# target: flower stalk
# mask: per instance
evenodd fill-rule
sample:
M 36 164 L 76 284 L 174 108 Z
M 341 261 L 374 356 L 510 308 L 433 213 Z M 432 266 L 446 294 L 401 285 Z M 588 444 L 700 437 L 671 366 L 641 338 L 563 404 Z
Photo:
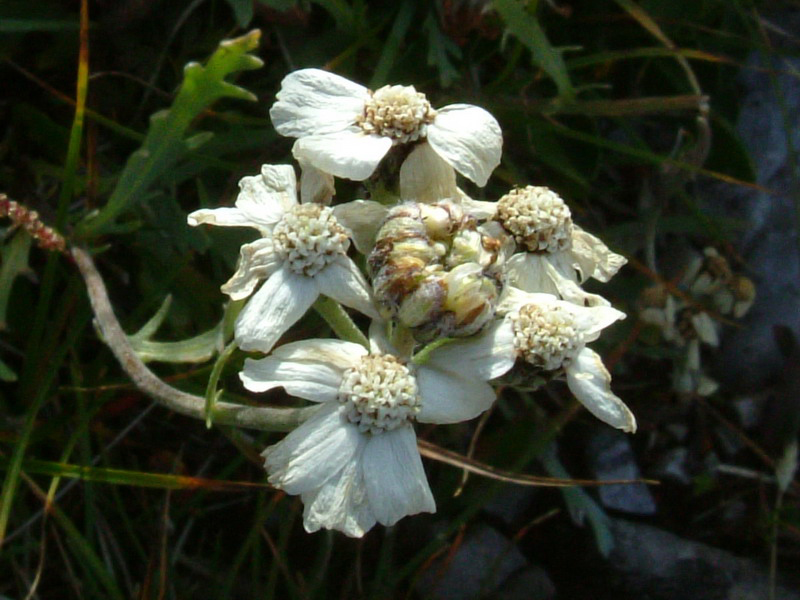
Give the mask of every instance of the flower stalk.
M 104 340 L 114 354 L 122 368 L 137 388 L 170 410 L 202 421 L 206 419 L 205 409 L 206 403 L 203 397 L 187 393 L 171 386 L 156 376 L 137 356 L 113 311 L 104 282 L 89 252 L 82 248 L 73 247 L 70 252 L 84 280 L 94 314 Z M 316 407 L 298 408 L 253 407 L 224 401 L 215 402 L 213 419 L 217 424 L 267 431 L 292 431 L 315 412 Z

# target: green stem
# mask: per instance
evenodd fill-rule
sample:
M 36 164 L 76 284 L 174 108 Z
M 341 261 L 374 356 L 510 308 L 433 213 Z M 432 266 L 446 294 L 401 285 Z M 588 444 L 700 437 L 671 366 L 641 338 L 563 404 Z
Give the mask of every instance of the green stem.
M 325 296 L 320 296 L 313 305 L 314 308 L 332 329 L 339 338 L 346 341 L 357 343 L 369 349 L 369 342 L 365 335 L 360 331 L 346 311 L 342 307 L 339 303 Z
M 206 427 L 210 429 L 212 424 L 216 402 L 222 394 L 222 390 L 217 390 L 217 384 L 222 372 L 230 357 L 237 348 L 237 342 L 233 341 L 229 343 L 218 357 L 211 372 L 206 391 L 205 400 Z
M 440 347 L 446 345 L 455 341 L 455 338 L 445 337 L 447 338 L 441 338 L 424 346 L 422 349 L 413 356 L 412 361 L 415 365 L 420 366 L 425 364 L 430 358 L 431 353 Z

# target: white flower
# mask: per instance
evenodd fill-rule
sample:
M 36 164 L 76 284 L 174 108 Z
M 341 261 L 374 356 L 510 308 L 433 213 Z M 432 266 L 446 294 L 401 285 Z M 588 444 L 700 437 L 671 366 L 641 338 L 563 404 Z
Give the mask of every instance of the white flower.
M 701 343 L 715 347 L 719 346 L 718 325 L 710 315 L 699 308 L 688 305 L 685 300 L 674 297 L 662 284 L 646 289 L 642 296 L 643 306 L 639 314 L 642 321 L 659 327 L 665 340 L 683 349 L 683 356 L 675 363 L 673 375 L 673 387 L 677 393 L 696 393 L 702 396 L 709 396 L 718 390 L 718 383 L 706 375 L 701 365 Z
M 512 236 L 523 251 L 512 256 L 507 263 L 507 274 L 511 284 L 525 291 L 549 293 L 579 305 L 609 305 L 608 301 L 597 295 L 588 293 L 581 289 L 580 284 L 590 277 L 605 283 L 627 262 L 625 258 L 610 251 L 602 241 L 573 224 L 570 211 L 563 199 L 547 187 L 528 186 L 524 188 L 513 190 L 498 200 L 493 217 Z
M 602 329 L 625 317 L 623 313 L 609 306 L 598 306 L 586 307 L 559 300 L 550 294 L 528 293 L 508 286 L 498 308 L 498 313 L 505 315 L 504 325 L 513 331 L 515 346 L 518 356 L 530 364 L 548 372 L 564 368 L 568 387 L 578 400 L 596 417 L 608 424 L 628 432 L 636 432 L 636 421 L 630 410 L 610 389 L 610 376 L 598 354 L 586 347 L 586 344 L 597 339 Z
M 247 226 L 257 228 L 263 237 L 242 246 L 237 271 L 221 289 L 235 301 L 250 296 L 261 280 L 267 280 L 248 302 L 238 317 L 235 327 L 236 341 L 241 349 L 268 352 L 284 332 L 303 316 L 320 293 L 376 319 L 377 315 L 372 303 L 370 288 L 363 275 L 346 253 L 349 246 L 348 232 L 336 219 L 331 209 L 316 203 L 297 203 L 295 171 L 288 165 L 263 165 L 261 175 L 243 178 L 239 183 L 240 191 L 234 208 L 202 209 L 189 214 L 188 221 L 192 226 L 204 223 L 225 226 Z
M 474 418 L 490 406 L 496 395 L 487 381 L 504 373 L 514 364 L 513 343 L 509 331 L 498 326 L 475 338 L 436 348 L 421 367 L 399 359 L 375 322 L 371 332 L 371 352 L 354 343 L 337 340 L 305 340 L 278 347 L 271 356 L 258 360 L 246 359 L 241 378 L 246 388 L 257 393 L 281 386 L 290 394 L 322 405 L 312 417 L 278 443 L 263 452 L 270 483 L 288 493 L 301 495 L 304 506 L 304 526 L 309 533 L 322 528 L 339 530 L 352 537 L 360 537 L 377 522 L 390 526 L 406 515 L 436 511 L 416 444 L 413 422 L 452 423 Z
M 456 103 L 435 111 L 424 95 L 415 91 L 413 86 L 386 86 L 374 91 L 334 74 L 316 69 L 301 69 L 286 76 L 270 113 L 275 128 L 282 135 L 298 138 L 293 149 L 294 158 L 307 161 L 319 169 L 339 177 L 357 180 L 367 179 L 393 145 L 417 142 L 430 145 L 438 157 L 457 171 L 481 186 L 485 185 L 489 176 L 500 161 L 502 136 L 498 123 L 486 110 L 470 105 Z

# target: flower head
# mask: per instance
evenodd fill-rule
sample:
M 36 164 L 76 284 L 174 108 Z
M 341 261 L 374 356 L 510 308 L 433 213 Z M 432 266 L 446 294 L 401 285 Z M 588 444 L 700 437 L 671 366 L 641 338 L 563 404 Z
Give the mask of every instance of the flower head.
M 413 422 L 452 423 L 473 418 L 488 408 L 496 396 L 487 381 L 504 373 L 513 365 L 513 343 L 507 330 L 498 326 L 473 339 L 434 349 L 425 365 L 416 365 L 398 354 L 385 337 L 378 322 L 372 329 L 370 351 L 359 345 L 339 340 L 305 340 L 278 347 L 270 356 L 259 360 L 246 359 L 241 378 L 246 388 L 259 393 L 282 385 L 289 394 L 321 404 L 317 413 L 281 441 L 263 452 L 270 483 L 292 494 L 300 494 L 304 504 L 304 527 L 310 532 L 323 528 L 340 530 L 350 536 L 360 537 L 377 522 L 390 526 L 406 515 L 436 510 L 416 445 Z
M 618 320 L 626 317 L 623 313 L 609 306 L 596 306 L 586 307 L 563 301 L 549 294 L 529 293 L 513 288 L 507 288 L 498 308 L 498 312 L 505 315 L 504 326 L 511 330 L 517 356 L 527 363 L 544 371 L 564 370 L 569 388 L 578 400 L 599 419 L 617 428 L 630 432 L 637 430 L 634 416 L 621 400 L 610 391 L 610 376 L 598 354 L 585 346 L 598 338 L 601 330 Z
M 498 200 L 493 217 L 514 239 L 521 251 L 510 258 L 507 263 L 509 282 L 524 291 L 549 293 L 579 305 L 608 305 L 607 301 L 598 295 L 585 292 L 580 286 L 589 277 L 606 283 L 626 262 L 625 258 L 610 251 L 602 241 L 573 224 L 569 208 L 560 196 L 548 188 L 539 186 L 528 186 L 524 188 L 513 190 Z
M 393 146 L 418 142 L 429 145 L 440 160 L 479 185 L 484 185 L 500 160 L 502 137 L 498 123 L 486 110 L 471 105 L 455 104 L 434 111 L 424 94 L 417 92 L 413 86 L 391 85 L 373 91 L 337 75 L 317 69 L 301 69 L 285 77 L 270 113 L 275 128 L 282 135 L 298 138 L 293 149 L 293 156 L 337 177 L 360 180 L 370 177 L 381 160 Z
M 337 220 L 332 209 L 315 203 L 297 203 L 295 171 L 288 165 L 264 165 L 260 175 L 242 178 L 235 208 L 199 209 L 188 216 L 189 225 L 209 224 L 227 226 L 249 226 L 259 230 L 262 238 L 242 246 L 237 270 L 221 290 L 235 300 L 248 298 L 262 280 L 267 280 L 249 301 L 238 317 L 235 328 L 236 339 L 241 349 L 268 352 L 283 333 L 303 315 L 321 293 L 370 316 L 378 316 L 372 304 L 370 288 L 360 271 L 346 254 L 350 244 L 349 233 Z

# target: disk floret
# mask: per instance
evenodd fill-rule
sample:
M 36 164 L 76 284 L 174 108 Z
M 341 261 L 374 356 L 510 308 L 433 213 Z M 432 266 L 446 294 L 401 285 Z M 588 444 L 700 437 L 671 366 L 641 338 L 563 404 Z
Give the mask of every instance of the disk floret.
M 317 204 L 298 204 L 285 213 L 272 232 L 277 254 L 287 262 L 289 269 L 296 273 L 313 276 L 323 269 L 337 257 L 346 254 L 350 244 L 347 232 L 337 221 L 331 209 Z
M 495 219 L 500 222 L 507 231 L 514 236 L 516 242 L 531 252 L 552 253 L 569 249 L 572 245 L 573 225 L 570 210 L 562 198 L 547 187 L 539 186 L 527 186 L 523 188 L 513 190 L 498 200 Z
M 584 344 L 584 335 L 576 326 L 575 317 L 560 306 L 541 307 L 533 303 L 520 308 L 519 312 L 512 321 L 513 325 L 515 346 L 522 357 L 529 363 L 546 370 L 554 370 L 566 365 L 571 358 Z
M 363 114 L 357 117 L 357 124 L 368 134 L 375 134 L 392 139 L 395 144 L 412 142 L 425 137 L 428 124 L 432 123 L 436 115 L 436 111 L 432 108 L 425 95 L 416 91 L 413 86 L 387 85 L 369 94 L 369 98 L 366 100 Z
M 421 406 L 417 383 L 410 370 L 395 357 L 387 354 L 366 355 L 358 364 L 344 372 L 338 395 L 344 414 L 348 421 L 358 426 L 359 431 L 377 434 L 396 429 L 414 420 Z

